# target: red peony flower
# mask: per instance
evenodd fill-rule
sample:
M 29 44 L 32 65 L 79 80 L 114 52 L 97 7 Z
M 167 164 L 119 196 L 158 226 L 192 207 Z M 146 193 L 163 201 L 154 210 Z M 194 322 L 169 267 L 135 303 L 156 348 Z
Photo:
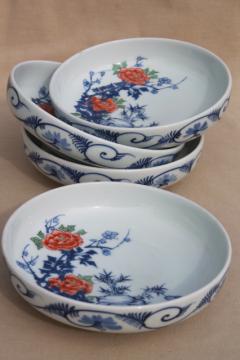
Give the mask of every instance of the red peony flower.
M 39 104 L 39 107 L 46 111 L 47 112 L 52 115 L 54 115 L 54 109 L 52 105 L 47 103 L 41 103 L 43 104 Z
M 78 277 L 72 274 L 67 274 L 69 275 L 65 275 L 64 280 L 61 281 L 59 278 L 50 278 L 48 281 L 50 286 L 53 287 L 59 288 L 61 292 L 63 292 L 70 295 L 74 295 L 78 292 L 81 291 L 84 293 L 89 293 L 92 291 L 93 285 L 85 280 Z
M 100 98 L 94 96 L 91 100 L 93 110 L 97 112 L 99 111 L 114 112 L 117 108 L 117 104 L 110 98 L 105 100 L 101 100 Z
M 58 230 L 54 230 L 52 233 L 47 235 L 43 241 L 43 245 L 49 249 L 52 250 L 70 250 L 81 245 L 84 241 L 83 240 L 79 234 L 75 234 L 70 232 L 66 232 Z
M 131 83 L 137 85 L 144 85 L 149 79 L 148 75 L 145 73 L 143 69 L 139 68 L 135 67 L 137 68 L 122 68 L 118 73 L 118 77 L 122 80 L 126 82 Z
M 60 287 L 61 283 L 61 280 L 57 277 L 53 277 L 55 278 L 50 278 L 48 281 L 50 286 L 53 287 Z

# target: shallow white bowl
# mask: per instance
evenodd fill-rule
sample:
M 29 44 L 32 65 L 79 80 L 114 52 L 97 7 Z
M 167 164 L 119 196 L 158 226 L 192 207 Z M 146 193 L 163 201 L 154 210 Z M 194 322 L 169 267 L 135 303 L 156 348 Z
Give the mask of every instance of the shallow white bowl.
M 203 138 L 195 139 L 188 143 L 179 154 L 177 159 L 171 163 L 150 168 L 136 169 L 121 169 L 99 168 L 74 162 L 66 158 L 60 157 L 58 153 L 51 151 L 51 149 L 23 130 L 23 140 L 25 147 L 25 152 L 28 158 L 35 167 L 45 175 L 54 180 L 62 184 L 69 184 L 81 182 L 106 181 L 130 182 L 158 187 L 164 187 L 175 183 L 181 180 L 191 172 L 195 166 L 200 156 L 204 141 Z
M 175 40 L 156 38 L 135 38 L 104 43 L 85 50 L 73 56 L 62 64 L 56 71 L 51 79 L 49 89 L 51 98 L 59 116 L 67 121 L 79 123 L 79 128 L 107 139 L 110 133 L 112 140 L 126 145 L 142 147 L 168 147 L 184 142 L 201 134 L 212 124 L 221 117 L 227 106 L 229 100 L 232 83 L 230 71 L 221 59 L 207 50 L 191 43 Z
M 104 331 L 121 333 L 154 330 L 187 318 L 197 313 L 210 303 L 223 284 L 231 259 L 231 245 L 228 235 L 216 218 L 199 206 L 190 201 L 170 192 L 138 185 L 114 183 L 92 183 L 68 186 L 49 191 L 29 201 L 13 213 L 5 227 L 2 241 L 3 253 L 11 274 L 11 280 L 18 293 L 36 309 L 42 313 L 66 324 L 89 330 Z
M 175 155 L 182 147 L 182 145 L 172 149 L 158 150 L 139 149 L 118 144 L 97 137 L 84 132 L 64 123 L 50 113 L 52 109 L 48 93 L 48 89 L 49 81 L 53 72 L 57 69 L 60 63 L 44 61 L 29 61 L 18 64 L 14 67 L 10 74 L 8 88 L 8 100 L 10 108 L 14 114 L 24 125 L 30 132 L 49 145 L 74 159 L 95 165 L 104 166 L 111 168 L 136 168 L 144 166 L 155 166 L 172 161 Z

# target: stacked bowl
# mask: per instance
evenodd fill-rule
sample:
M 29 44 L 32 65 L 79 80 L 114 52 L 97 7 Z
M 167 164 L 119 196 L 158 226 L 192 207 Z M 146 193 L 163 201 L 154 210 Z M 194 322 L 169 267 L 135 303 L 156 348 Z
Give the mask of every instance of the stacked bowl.
M 96 181 L 114 181 L 131 182 L 159 187 L 170 185 L 180 180 L 190 172 L 198 161 L 204 142 L 202 134 L 221 117 L 228 105 L 231 89 L 231 75 L 227 66 L 216 55 L 196 45 L 176 40 L 153 38 L 138 38 L 109 42 L 92 47 L 76 54 L 61 64 L 49 61 L 29 61 L 16 65 L 10 73 L 8 88 L 8 97 L 10 108 L 19 121 L 23 124 L 23 138 L 26 155 L 36 168 L 49 177 L 63 184 Z

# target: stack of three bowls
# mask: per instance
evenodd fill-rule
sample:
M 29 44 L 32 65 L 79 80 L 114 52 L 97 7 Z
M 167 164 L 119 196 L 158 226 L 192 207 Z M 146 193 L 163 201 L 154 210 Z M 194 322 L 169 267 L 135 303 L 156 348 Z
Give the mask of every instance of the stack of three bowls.
M 11 109 L 15 115 L 24 125 L 23 136 L 26 154 L 32 163 L 47 176 L 63 184 L 93 181 L 118 181 L 131 182 L 159 187 L 169 185 L 182 179 L 193 169 L 200 155 L 203 145 L 203 133 L 220 118 L 228 105 L 231 88 L 231 75 L 223 61 L 209 51 L 192 44 L 174 40 L 164 39 L 143 38 L 116 41 L 98 45 L 80 52 L 61 64 L 47 61 L 33 61 L 21 63 L 14 67 L 9 77 L 8 96 Z

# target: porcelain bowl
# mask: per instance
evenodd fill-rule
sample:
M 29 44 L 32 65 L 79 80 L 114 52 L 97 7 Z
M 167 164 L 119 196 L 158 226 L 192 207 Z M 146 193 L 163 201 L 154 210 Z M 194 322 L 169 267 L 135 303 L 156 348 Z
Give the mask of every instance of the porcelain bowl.
M 193 44 L 176 40 L 156 38 L 135 38 L 104 43 L 87 49 L 73 56 L 59 66 L 51 79 L 49 89 L 51 99 L 59 117 L 66 121 L 79 124 L 79 128 L 97 136 L 130 146 L 139 147 L 170 147 L 187 141 L 203 133 L 220 118 L 228 105 L 232 83 L 230 71 L 224 62 L 210 51 Z
M 79 161 L 99 166 L 105 166 L 111 168 L 140 168 L 143 166 L 157 166 L 172 161 L 175 155 L 182 147 L 182 145 L 172 149 L 158 150 L 140 149 L 117 144 L 107 140 L 102 139 L 79 130 L 65 123 L 54 116 L 48 92 L 48 85 L 52 74 L 58 67 L 60 63 L 44 61 L 30 61 L 21 63 L 15 66 L 10 74 L 7 93 L 10 108 L 19 121 L 34 135 L 55 149 L 68 156 Z
M 72 161 L 66 157 L 62 157 L 57 153 L 46 146 L 24 130 L 23 131 L 23 140 L 25 149 L 25 153 L 32 164 L 41 172 L 48 177 L 62 184 L 67 184 L 87 182 L 98 181 L 107 181 L 130 182 L 157 187 L 165 187 L 173 184 L 181 180 L 189 174 L 194 168 L 200 156 L 204 141 L 203 138 L 195 139 L 188 143 L 180 153 L 174 162 L 167 164 L 149 168 L 135 169 L 121 169 L 99 168 L 78 163 Z
M 83 329 L 118 333 L 137 332 L 152 330 L 181 321 L 197 313 L 210 303 L 223 284 L 231 260 L 231 245 L 228 235 L 216 218 L 196 204 L 175 194 L 170 192 L 138 185 L 119 183 L 90 183 L 61 187 L 42 194 L 30 200 L 15 211 L 8 221 L 4 229 L 2 241 L 3 253 L 11 275 L 11 280 L 17 292 L 36 309 L 46 315 L 66 324 Z

